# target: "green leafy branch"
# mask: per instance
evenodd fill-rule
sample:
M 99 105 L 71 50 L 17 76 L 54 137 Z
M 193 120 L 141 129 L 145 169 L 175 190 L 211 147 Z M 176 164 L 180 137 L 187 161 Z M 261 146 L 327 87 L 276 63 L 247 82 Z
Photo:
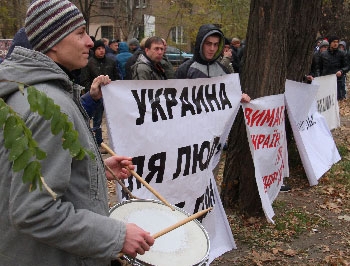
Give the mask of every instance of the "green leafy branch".
M 0 127 L 3 131 L 4 141 L 5 148 L 9 150 L 9 159 L 13 164 L 12 169 L 15 173 L 23 170 L 22 182 L 25 183 L 30 182 L 30 191 L 36 190 L 38 186 L 41 190 L 43 185 L 55 200 L 57 195 L 49 188 L 41 174 L 41 166 L 40 161 L 46 158 L 46 154 L 43 150 L 39 148 L 38 143 L 33 139 L 31 130 L 25 124 L 19 115 L 0 98 Z M 54 136 L 62 132 L 62 145 L 63 149 L 68 149 L 72 157 L 81 160 L 87 155 L 94 158 L 94 154 L 90 151 L 84 148 L 80 143 L 78 137 L 78 132 L 73 128 L 73 124 L 68 120 L 68 116 L 60 111 L 60 106 L 56 105 L 53 100 L 44 93 L 36 89 L 32 86 L 27 86 L 27 98 L 31 112 L 36 112 L 47 120 L 51 120 L 51 131 Z M 24 96 L 24 89 L 26 85 L 22 83 L 15 82 L 19 84 L 19 89 Z

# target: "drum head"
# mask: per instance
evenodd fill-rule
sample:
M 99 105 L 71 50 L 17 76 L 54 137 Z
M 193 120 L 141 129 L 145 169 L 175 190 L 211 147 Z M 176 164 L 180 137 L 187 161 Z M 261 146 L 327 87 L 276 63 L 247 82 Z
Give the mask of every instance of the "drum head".
M 209 252 L 209 239 L 207 233 L 201 224 L 196 219 L 156 239 L 154 244 L 149 251 L 142 255 L 137 255 L 136 260 L 140 263 L 135 265 L 166 265 L 168 266 L 203 265 L 203 262 L 207 260 Z M 188 217 L 190 215 L 176 207 L 174 212 L 169 207 L 158 201 L 148 200 L 131 200 L 120 203 L 111 209 L 110 216 L 115 219 L 121 220 L 127 223 L 134 223 L 148 232 L 152 235 Z

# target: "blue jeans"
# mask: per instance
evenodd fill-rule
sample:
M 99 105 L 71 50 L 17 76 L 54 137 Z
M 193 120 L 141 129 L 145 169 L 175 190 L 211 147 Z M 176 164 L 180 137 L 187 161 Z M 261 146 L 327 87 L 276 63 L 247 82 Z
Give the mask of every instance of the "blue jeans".
M 104 111 L 103 100 L 101 99 L 100 103 L 96 108 L 92 116 L 93 122 L 93 126 L 92 131 L 94 132 L 96 141 L 99 147 L 103 141 L 102 136 L 102 128 L 101 128 L 103 113 Z

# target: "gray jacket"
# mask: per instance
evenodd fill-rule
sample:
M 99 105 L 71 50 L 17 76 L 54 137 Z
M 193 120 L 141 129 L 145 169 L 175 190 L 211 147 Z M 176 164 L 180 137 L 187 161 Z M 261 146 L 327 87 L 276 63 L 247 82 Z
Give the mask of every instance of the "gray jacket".
M 135 64 L 131 67 L 132 71 L 132 79 L 135 80 L 162 80 L 167 79 L 165 75 L 164 69 L 162 68 L 161 64 L 155 64 L 148 59 L 145 55 L 146 54 L 140 54 Z
M 45 265 L 62 265 L 66 266 L 77 265 L 109 265 L 111 260 L 116 257 L 122 248 L 126 232 L 126 227 L 124 223 L 107 217 L 109 213 L 105 172 L 103 163 L 88 125 L 88 119 L 80 103 L 79 98 L 81 87 L 70 81 L 67 74 L 55 63 L 48 57 L 43 54 L 23 48 L 16 47 L 10 57 L 0 65 L 0 79 L 19 81 L 29 85 L 33 85 L 38 89 L 45 92 L 60 107 L 62 112 L 66 114 L 79 134 L 80 141 L 84 147 L 93 151 L 96 157 L 93 159 L 87 156 L 81 161 L 72 159 L 68 151 L 63 149 L 60 135 L 55 136 L 51 134 L 49 122 L 37 114 L 30 111 L 26 98 L 18 90 L 18 84 L 11 82 L 0 82 L 0 97 L 5 98 L 7 103 L 20 115 L 30 129 L 39 145 L 47 154 L 47 158 L 42 161 L 42 174 L 48 184 L 58 195 L 56 202 L 45 189 L 28 192 L 30 185 L 22 183 L 21 172 L 13 173 L 11 169 L 12 164 L 8 158 L 9 152 L 4 148 L 3 131 L 0 130 L 0 230 L 1 239 L 0 244 L 0 265 L 32 266 Z

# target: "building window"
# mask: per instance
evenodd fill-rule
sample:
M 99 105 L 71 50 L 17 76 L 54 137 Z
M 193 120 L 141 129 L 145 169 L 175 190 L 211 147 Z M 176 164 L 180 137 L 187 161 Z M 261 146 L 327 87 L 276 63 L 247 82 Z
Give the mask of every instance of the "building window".
M 172 27 L 170 34 L 171 34 L 171 39 L 174 43 L 179 44 L 185 44 L 187 42 L 186 37 L 184 33 L 184 30 L 182 26 Z
M 101 8 L 114 8 L 114 0 L 101 0 Z
M 101 38 L 108 38 L 109 40 L 113 39 L 113 26 L 101 26 Z
M 135 8 L 145 8 L 147 7 L 146 0 L 135 0 Z

